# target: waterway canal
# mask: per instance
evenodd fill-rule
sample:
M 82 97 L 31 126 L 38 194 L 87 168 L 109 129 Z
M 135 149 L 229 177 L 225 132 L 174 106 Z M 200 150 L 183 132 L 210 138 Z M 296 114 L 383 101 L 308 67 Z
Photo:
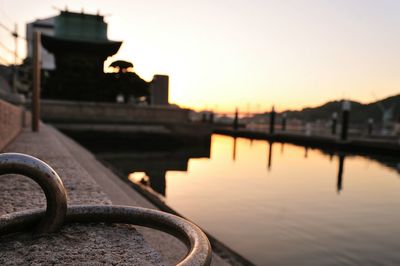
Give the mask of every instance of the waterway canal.
M 400 158 L 374 158 L 345 154 L 329 154 L 329 152 L 287 144 L 275 143 L 271 145 L 267 142 L 213 135 L 210 151 L 200 152 L 196 151 L 191 155 L 184 152 L 165 153 L 161 152 L 125 152 L 121 154 L 104 154 L 104 158 L 125 173 L 131 173 L 130 180 L 150 186 L 165 202 L 184 216 L 189 217 L 217 238 L 253 262 L 259 265 L 400 265 L 400 167 Z

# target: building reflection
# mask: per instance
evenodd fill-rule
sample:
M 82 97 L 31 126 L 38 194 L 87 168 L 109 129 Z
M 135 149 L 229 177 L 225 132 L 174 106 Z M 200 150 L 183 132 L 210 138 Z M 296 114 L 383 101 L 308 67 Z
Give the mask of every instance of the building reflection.
M 210 158 L 210 145 L 205 147 L 187 147 L 183 150 L 161 151 L 126 152 L 122 153 L 108 153 L 98 154 L 97 156 L 111 164 L 114 168 L 119 170 L 124 176 L 128 176 L 133 173 L 142 172 L 147 175 L 137 182 L 144 186 L 147 186 L 162 196 L 166 196 L 167 183 L 166 176 L 167 171 L 188 171 L 188 163 L 190 158 Z
M 185 149 L 164 151 L 141 151 L 122 153 L 98 154 L 98 157 L 110 163 L 116 169 L 120 170 L 123 175 L 127 176 L 134 172 L 138 174 L 133 179 L 138 183 L 164 196 L 168 193 L 166 175 L 168 171 L 180 171 L 187 172 L 189 160 L 193 158 L 210 158 L 210 145 L 203 147 L 185 147 Z M 223 154 L 225 160 L 233 161 L 240 160 L 238 152 L 240 151 L 243 158 L 248 158 L 250 152 L 259 151 L 254 159 L 255 163 L 262 164 L 266 167 L 269 174 L 278 174 L 278 177 L 284 178 L 284 176 L 279 176 L 280 169 L 274 168 L 272 173 L 273 147 L 278 148 L 278 159 L 284 161 L 283 157 L 279 155 L 279 148 L 282 153 L 285 147 L 286 156 L 293 156 L 292 148 L 290 144 L 278 143 L 270 141 L 266 142 L 253 142 L 253 148 L 249 148 L 240 138 L 230 138 L 222 142 L 221 151 L 217 154 Z M 322 150 L 324 160 L 331 160 L 335 162 L 332 176 L 335 180 L 333 188 L 329 185 L 332 192 L 336 194 L 335 191 L 340 195 L 344 189 L 344 167 L 346 156 L 349 160 L 354 155 L 346 153 L 330 150 Z M 297 147 L 296 150 L 299 157 L 309 157 L 307 163 L 304 158 L 292 163 L 305 163 L 309 164 L 310 160 L 316 161 L 318 157 L 311 148 L 305 147 Z M 397 171 L 400 171 L 400 166 L 398 158 L 389 159 L 385 157 L 370 157 L 371 158 Z M 319 166 L 310 164 L 317 169 Z M 245 162 L 252 164 L 253 160 Z M 261 149 L 255 146 L 260 144 Z M 219 158 L 213 158 L 214 161 Z
M 152 171 L 147 171 L 145 172 L 148 178 L 148 184 L 151 188 L 151 189 L 164 196 L 166 196 L 166 171 L 162 170 L 150 170 Z

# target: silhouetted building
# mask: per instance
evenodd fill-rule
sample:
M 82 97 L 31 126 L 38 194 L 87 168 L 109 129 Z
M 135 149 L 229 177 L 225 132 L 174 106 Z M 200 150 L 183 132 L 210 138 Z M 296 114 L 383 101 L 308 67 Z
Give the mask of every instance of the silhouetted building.
M 48 31 L 42 31 L 42 45 L 49 52 L 54 55 L 55 61 L 55 70 L 49 72 L 44 77 L 42 96 L 44 98 L 85 101 L 96 101 L 115 102 L 118 95 L 124 95 L 126 99 L 143 97 L 148 97 L 148 88 L 149 84 L 133 72 L 119 73 L 104 73 L 104 62 L 108 57 L 117 53 L 122 43 L 121 41 L 113 41 L 108 39 L 107 34 L 107 24 L 104 20 L 103 16 L 90 14 L 61 11 L 59 16 L 47 19 L 45 24 L 39 21 L 33 23 L 30 27 L 32 31 L 41 27 L 48 28 Z
M 54 35 L 42 34 L 42 43 L 44 48 L 54 55 L 56 68 L 50 79 L 44 85 L 43 96 L 47 98 L 56 98 L 76 100 L 91 100 L 94 94 L 103 93 L 98 89 L 102 87 L 103 65 L 108 56 L 115 54 L 123 42 L 109 41 L 107 35 L 107 25 L 104 21 L 104 17 L 99 15 L 92 15 L 81 13 L 74 13 L 66 11 L 61 11 L 60 15 L 54 18 Z
M 150 86 L 150 103 L 153 105 L 168 105 L 169 103 L 169 76 L 165 75 L 154 75 L 153 79 Z

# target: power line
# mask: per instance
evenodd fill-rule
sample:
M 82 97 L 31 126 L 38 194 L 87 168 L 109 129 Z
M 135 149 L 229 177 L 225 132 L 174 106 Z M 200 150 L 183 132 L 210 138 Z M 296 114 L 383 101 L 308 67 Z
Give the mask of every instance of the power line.
M 0 56 L 0 61 L 4 61 L 2 62 L 8 65 L 10 65 L 9 61 L 6 59 Z
M 11 54 L 15 56 L 20 60 L 23 60 L 23 58 L 22 58 L 16 54 L 14 53 L 16 52 L 6 46 L 0 42 L 0 47 L 1 47 L 5 50 Z
M 0 21 L 0 27 L 12 34 L 17 34 L 12 30 L 10 29 L 2 23 Z
M 13 54 L 15 59 L 14 65 L 15 64 L 17 64 L 17 60 L 19 60 L 23 62 L 23 58 L 21 58 L 18 54 L 18 44 L 17 40 L 20 39 L 27 41 L 27 39 L 19 35 L 17 30 L 17 26 L 15 23 L 15 28 L 16 29 L 12 30 L 8 27 L 2 23 L 0 21 L 0 28 L 4 29 L 6 31 L 11 34 L 15 41 L 15 50 L 8 48 L 5 44 L 0 42 L 0 48 L 2 48 L 9 53 Z M 8 63 L 8 62 L 6 59 L 5 61 Z M 4 62 L 4 57 L 3 60 Z
M 1 47 L 8 52 L 12 54 L 16 54 L 15 53 L 14 51 L 10 49 L 6 46 L 0 42 L 0 47 Z
M 27 39 L 26 38 L 21 36 L 16 32 L 13 30 L 12 30 L 6 26 L 2 23 L 0 21 L 0 28 L 2 28 L 7 31 L 15 38 L 17 38 L 27 41 Z

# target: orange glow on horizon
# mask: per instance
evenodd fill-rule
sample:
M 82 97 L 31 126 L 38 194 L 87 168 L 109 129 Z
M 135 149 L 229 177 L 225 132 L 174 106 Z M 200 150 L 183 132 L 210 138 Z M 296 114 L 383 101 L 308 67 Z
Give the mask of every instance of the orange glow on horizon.
M 328 101 L 346 98 L 365 103 L 374 101 L 371 91 L 381 98 L 400 93 L 400 76 L 398 72 L 400 65 L 400 35 L 396 32 L 400 25 L 400 18 L 395 11 L 400 9 L 400 2 L 392 1 L 367 2 L 361 6 L 357 0 L 343 1 L 327 1 L 304 0 L 295 5 L 290 1 L 252 1 L 248 3 L 223 0 L 218 2 L 209 0 L 199 1 L 186 1 L 174 0 L 166 2 L 152 1 L 138 3 L 122 0 L 115 4 L 105 0 L 100 0 L 95 3 L 81 0 L 46 0 L 34 2 L 4 0 L 0 21 L 12 29 L 12 22 L 17 22 L 20 36 L 25 36 L 25 24 L 36 19 L 54 16 L 57 12 L 52 5 L 62 9 L 66 6 L 71 11 L 107 14 L 105 18 L 108 23 L 108 37 L 112 40 L 122 40 L 123 44 L 118 54 L 106 61 L 105 66 L 115 60 L 120 59 L 133 62 L 135 72 L 149 82 L 155 74 L 170 75 L 170 102 L 197 110 L 209 109 L 219 112 L 231 112 L 236 108 L 253 113 L 269 111 L 273 104 L 280 111 L 320 105 Z M 0 37 L 8 47 L 13 47 L 13 39 L 6 36 L 8 32 L 0 31 Z M 19 49 L 20 58 L 26 54 L 26 45 L 20 40 Z

